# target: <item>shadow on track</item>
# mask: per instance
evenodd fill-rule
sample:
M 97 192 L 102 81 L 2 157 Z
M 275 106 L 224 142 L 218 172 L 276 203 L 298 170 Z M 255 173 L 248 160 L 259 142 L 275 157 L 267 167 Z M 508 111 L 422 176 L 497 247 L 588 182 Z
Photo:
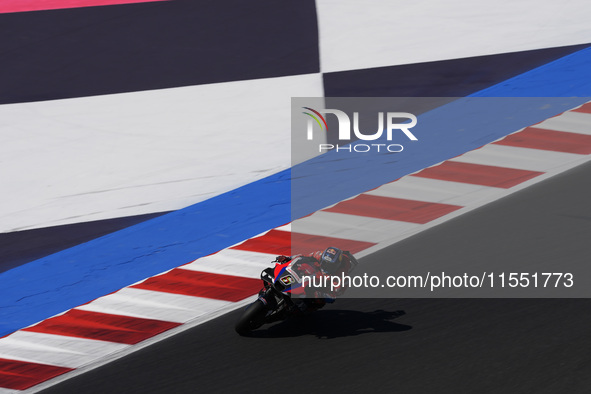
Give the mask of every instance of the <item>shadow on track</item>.
M 250 336 L 256 338 L 281 338 L 314 335 L 318 338 L 332 339 L 337 338 L 355 336 L 368 333 L 389 332 L 398 332 L 410 330 L 412 326 L 395 323 L 390 320 L 403 316 L 405 312 L 400 310 L 391 312 L 380 310 L 372 312 L 365 312 L 345 310 L 321 310 L 309 315 L 288 319 L 272 326 L 254 331 Z

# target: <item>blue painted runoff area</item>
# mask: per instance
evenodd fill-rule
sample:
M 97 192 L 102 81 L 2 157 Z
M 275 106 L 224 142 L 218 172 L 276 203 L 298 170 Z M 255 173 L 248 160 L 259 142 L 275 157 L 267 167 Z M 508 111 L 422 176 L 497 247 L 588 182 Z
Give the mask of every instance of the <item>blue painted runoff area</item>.
M 292 171 L 308 174 L 314 163 L 279 173 L 203 202 L 131 227 L 12 269 L 0 274 L 0 337 L 139 281 L 222 249 L 267 230 L 291 221 Z M 591 49 L 585 49 L 523 74 L 473 95 L 479 97 L 574 97 L 567 100 L 551 100 L 551 109 L 544 110 L 536 100 L 522 100 L 519 108 L 524 111 L 510 131 L 510 119 L 503 118 L 496 120 L 506 134 L 515 131 L 517 126 L 561 110 L 567 106 L 588 100 L 577 97 L 591 97 Z M 466 114 L 466 109 L 477 108 L 487 100 L 461 101 L 448 109 L 448 114 L 433 111 L 420 117 L 421 126 L 417 125 L 418 144 L 404 143 L 406 157 L 402 154 L 361 156 L 345 166 L 339 164 L 334 167 L 342 172 L 343 181 L 354 176 L 349 171 L 376 159 L 382 173 L 387 173 L 386 181 L 391 180 L 482 145 L 487 141 L 498 138 L 492 127 L 470 132 L 470 138 L 461 138 L 461 128 L 435 128 L 434 123 L 459 114 Z M 296 201 L 296 216 L 323 204 L 328 205 L 339 201 L 331 199 L 366 191 L 358 190 L 383 180 L 369 176 L 367 181 L 354 182 L 355 188 L 336 188 L 330 199 L 316 196 L 306 201 Z M 508 101 L 500 100 L 493 107 L 499 112 Z M 323 159 L 319 165 L 335 166 L 334 161 Z M 478 124 L 478 119 L 466 119 L 463 125 Z M 367 171 L 354 174 L 362 179 Z

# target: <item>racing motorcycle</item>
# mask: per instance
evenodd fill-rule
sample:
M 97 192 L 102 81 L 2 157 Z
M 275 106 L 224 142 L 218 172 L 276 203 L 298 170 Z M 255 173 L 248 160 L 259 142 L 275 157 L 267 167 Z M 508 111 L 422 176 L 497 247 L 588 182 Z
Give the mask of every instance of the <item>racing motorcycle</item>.
M 241 335 L 245 335 L 265 324 L 287 319 L 290 316 L 302 313 L 302 303 L 305 303 L 309 310 L 313 310 L 318 309 L 324 305 L 323 301 L 312 298 L 302 298 L 307 297 L 306 290 L 302 285 L 300 276 L 289 269 L 290 261 L 283 263 L 278 263 L 273 267 L 269 267 L 261 272 L 261 278 L 264 284 L 263 288 L 259 293 L 258 299 L 247 308 L 238 321 L 235 326 L 235 331 Z
M 291 316 L 305 314 L 320 309 L 328 302 L 334 302 L 334 295 L 318 292 L 319 289 L 305 288 L 301 273 L 297 274 L 292 263 L 297 264 L 298 260 L 287 260 L 282 262 L 277 261 L 275 266 L 267 268 L 261 272 L 261 279 L 264 285 L 257 300 L 248 307 L 235 325 L 236 332 L 241 335 L 245 335 L 263 325 L 286 319 Z M 347 272 L 351 271 L 358 263 L 354 256 L 348 251 L 341 252 L 348 257 L 348 265 Z M 326 253 L 337 253 L 336 248 L 328 248 L 321 260 L 324 261 Z

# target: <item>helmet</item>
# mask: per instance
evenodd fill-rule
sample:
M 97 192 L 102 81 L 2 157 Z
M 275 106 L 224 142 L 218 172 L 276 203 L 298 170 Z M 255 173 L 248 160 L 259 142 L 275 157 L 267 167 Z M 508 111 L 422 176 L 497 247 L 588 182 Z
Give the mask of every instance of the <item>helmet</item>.
M 320 266 L 323 271 L 330 275 L 334 274 L 338 271 L 341 266 L 343 252 L 339 248 L 333 247 L 328 247 L 322 254 L 320 261 Z

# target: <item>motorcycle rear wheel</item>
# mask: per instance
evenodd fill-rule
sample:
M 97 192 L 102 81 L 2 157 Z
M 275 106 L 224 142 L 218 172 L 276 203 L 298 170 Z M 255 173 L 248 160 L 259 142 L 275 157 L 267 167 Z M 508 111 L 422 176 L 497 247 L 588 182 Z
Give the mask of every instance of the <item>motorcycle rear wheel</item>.
M 267 311 L 267 307 L 260 300 L 256 300 L 254 303 L 249 306 L 238 321 L 235 326 L 235 330 L 239 335 L 243 336 L 248 335 L 251 331 L 256 329 L 260 327 L 264 324 Z

